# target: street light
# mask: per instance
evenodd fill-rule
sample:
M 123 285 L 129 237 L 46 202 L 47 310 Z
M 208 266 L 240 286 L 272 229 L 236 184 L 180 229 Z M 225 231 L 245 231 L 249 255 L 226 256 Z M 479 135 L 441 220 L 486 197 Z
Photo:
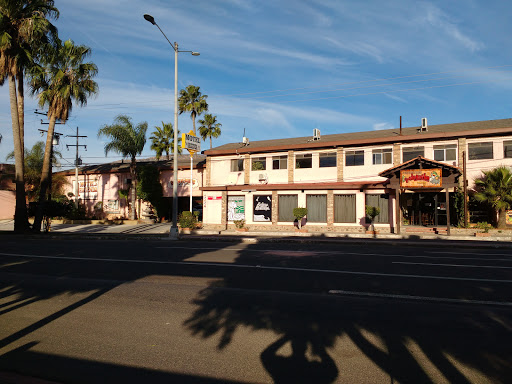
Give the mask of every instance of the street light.
M 157 27 L 174 50 L 175 56 L 175 72 L 174 95 L 174 144 L 173 167 L 173 201 L 172 224 L 170 232 L 170 239 L 174 240 L 178 239 L 177 215 L 178 207 L 178 195 L 177 191 L 178 181 L 178 88 L 178 52 L 188 52 L 195 56 L 199 56 L 200 54 L 194 51 L 183 51 L 178 49 L 178 42 L 171 43 L 165 34 L 157 24 L 152 16 L 148 14 L 144 14 L 144 19 Z

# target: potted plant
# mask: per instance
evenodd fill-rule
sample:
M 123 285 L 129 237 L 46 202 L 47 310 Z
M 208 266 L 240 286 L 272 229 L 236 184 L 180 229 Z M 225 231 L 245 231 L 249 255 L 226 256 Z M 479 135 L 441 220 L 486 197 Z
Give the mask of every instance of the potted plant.
M 249 228 L 245 227 L 245 220 L 243 219 L 239 219 L 241 220 L 235 220 L 233 221 L 235 225 L 237 233 L 238 232 L 247 232 Z
M 197 219 L 197 218 L 192 212 L 188 211 L 184 211 L 179 215 L 178 220 L 179 225 L 182 230 L 183 233 L 189 233 L 196 227 Z
M 485 222 L 478 222 L 476 225 L 477 228 L 483 232 L 476 232 L 475 235 L 477 237 L 489 237 L 490 235 L 489 230 L 490 230 L 492 226 L 489 223 Z
M 293 209 L 293 215 L 297 221 L 298 223 L 298 230 L 301 231 L 302 229 L 302 222 L 303 218 L 307 215 L 307 208 L 302 207 L 298 207 Z
M 372 206 L 365 206 L 365 210 L 367 221 L 371 224 L 372 230 L 370 231 L 366 230 L 366 233 L 373 234 L 377 234 L 378 232 L 379 231 L 375 231 L 374 223 L 375 217 L 379 215 L 380 213 L 380 208 Z

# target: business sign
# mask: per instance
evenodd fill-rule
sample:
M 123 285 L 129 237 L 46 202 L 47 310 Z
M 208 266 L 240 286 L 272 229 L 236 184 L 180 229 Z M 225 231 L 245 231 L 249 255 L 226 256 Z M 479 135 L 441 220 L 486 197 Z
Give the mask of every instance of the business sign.
M 253 219 L 256 222 L 267 222 L 272 220 L 272 196 L 254 196 L 254 200 Z
M 98 182 L 96 181 L 78 181 L 78 198 L 81 199 L 95 199 L 97 198 L 98 190 Z M 73 181 L 73 191 L 75 190 L 74 186 L 76 185 L 76 181 Z
M 245 196 L 228 196 L 228 204 L 227 208 L 228 216 L 228 221 L 243 220 L 245 219 Z
M 400 173 L 400 186 L 403 188 L 438 188 L 442 187 L 442 171 L 440 167 L 435 169 L 416 169 L 402 170 Z
M 195 135 L 192 129 L 188 134 L 184 133 L 182 135 L 182 148 L 184 148 L 188 150 L 191 154 L 198 152 L 200 152 L 200 138 Z
M 512 210 L 506 210 L 506 225 L 512 225 Z
M 190 184 L 191 180 L 182 178 L 183 179 L 178 179 L 178 187 L 182 188 L 189 187 L 190 187 Z M 193 188 L 197 188 L 199 187 L 199 183 L 197 179 L 192 179 L 192 186 Z M 169 185 L 172 186 L 174 181 L 172 178 L 169 182 Z

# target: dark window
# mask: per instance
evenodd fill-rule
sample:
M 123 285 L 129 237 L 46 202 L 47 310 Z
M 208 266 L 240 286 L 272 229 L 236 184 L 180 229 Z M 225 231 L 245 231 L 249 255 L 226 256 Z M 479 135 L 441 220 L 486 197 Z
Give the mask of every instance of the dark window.
M 299 154 L 295 156 L 296 164 L 296 168 L 299 169 L 308 168 L 312 168 L 312 154 Z
M 293 214 L 293 209 L 298 207 L 298 195 L 278 195 L 278 221 L 283 222 L 294 222 L 295 218 Z
M 366 206 L 372 206 L 380 208 L 380 212 L 378 216 L 375 217 L 375 223 L 389 223 L 389 194 L 366 194 Z
M 403 162 L 406 162 L 420 156 L 424 157 L 424 148 L 423 146 L 420 146 L 416 147 L 404 147 L 402 151 L 403 157 Z
M 493 159 L 493 142 L 483 142 L 481 143 L 472 143 L 468 144 L 468 159 L 470 160 Z
M 307 195 L 306 204 L 307 202 L 307 222 L 316 222 L 325 223 L 327 220 L 327 197 L 324 193 L 324 195 Z
M 320 153 L 319 158 L 319 167 L 336 167 L 337 165 L 337 156 L 336 152 L 330 152 L 326 153 Z
M 503 146 L 504 144 L 504 158 L 512 158 L 512 141 L 504 141 Z
M 264 157 L 255 157 L 257 158 L 252 158 L 252 169 L 253 171 L 262 170 L 266 170 L 266 158 Z
M 377 149 L 372 151 L 372 155 L 373 163 L 374 165 L 379 164 L 391 164 L 392 162 L 392 150 L 393 149 L 390 148 L 386 149 Z
M 348 166 L 360 166 L 364 165 L 364 152 L 363 150 L 359 150 L 357 151 L 346 151 L 345 154 L 345 165 Z
M 356 222 L 356 194 L 349 194 L 347 195 L 334 195 L 334 222 L 339 223 L 352 223 Z
M 439 161 L 455 161 L 456 159 L 456 148 L 457 148 L 455 144 L 451 145 L 435 145 L 433 146 L 434 152 L 434 160 Z
M 242 159 L 232 159 L 231 162 L 231 172 L 239 172 L 244 170 L 244 160 Z
M 272 159 L 272 169 L 276 170 L 277 169 L 287 169 L 287 155 L 282 155 L 284 156 L 273 156 Z

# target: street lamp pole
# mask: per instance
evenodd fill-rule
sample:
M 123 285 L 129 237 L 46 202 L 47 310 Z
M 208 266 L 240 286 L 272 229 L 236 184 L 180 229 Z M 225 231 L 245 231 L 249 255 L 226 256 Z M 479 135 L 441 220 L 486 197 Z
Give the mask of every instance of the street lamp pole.
M 148 14 L 144 14 L 144 19 L 157 27 L 172 47 L 175 54 L 175 69 L 174 92 L 174 138 L 173 171 L 173 199 L 172 222 L 172 226 L 170 232 L 170 240 L 177 240 L 179 233 L 177 223 L 178 201 L 178 195 L 177 191 L 178 185 L 178 52 L 189 52 L 194 56 L 199 56 L 199 52 L 189 51 L 179 51 L 177 42 L 171 43 L 165 34 L 157 24 L 152 16 Z

